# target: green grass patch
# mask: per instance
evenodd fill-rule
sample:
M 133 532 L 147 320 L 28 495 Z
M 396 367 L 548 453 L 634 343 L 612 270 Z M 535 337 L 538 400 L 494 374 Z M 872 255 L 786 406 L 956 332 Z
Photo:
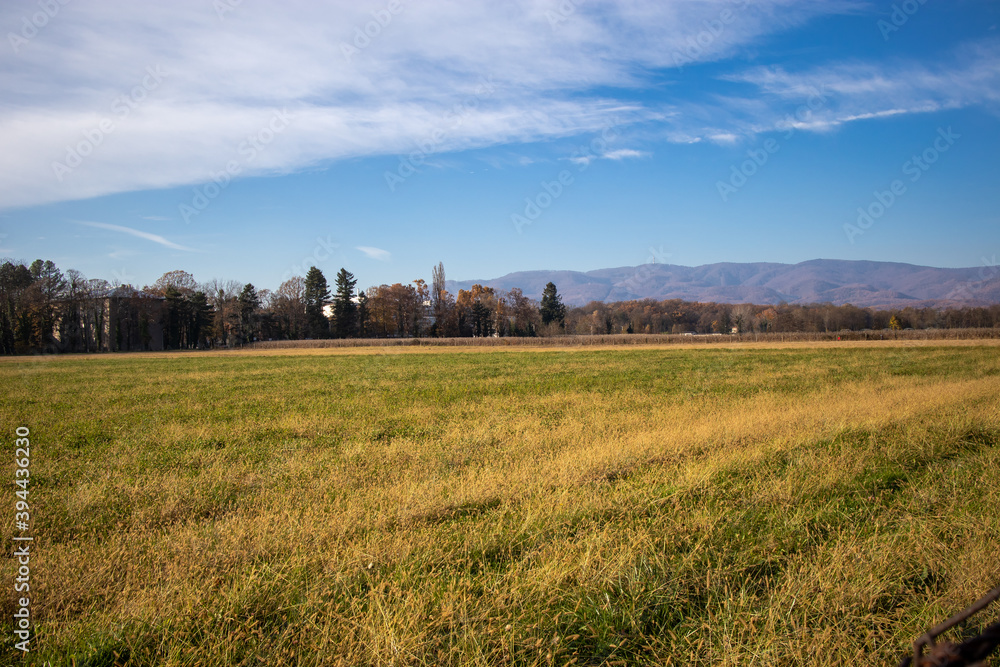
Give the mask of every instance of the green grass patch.
M 76 665 L 597 665 L 890 664 L 921 631 L 965 606 L 997 583 L 1000 358 L 994 345 L 881 348 L 524 350 L 303 354 L 108 355 L 0 362 L 5 394 L 0 410 L 11 443 L 16 425 L 31 428 L 32 612 L 38 634 L 25 661 L 13 648 L 11 621 L 0 621 L 0 660 Z M 0 597 L 0 618 L 12 619 L 13 597 Z M 10 456 L 1 473 L 14 480 Z

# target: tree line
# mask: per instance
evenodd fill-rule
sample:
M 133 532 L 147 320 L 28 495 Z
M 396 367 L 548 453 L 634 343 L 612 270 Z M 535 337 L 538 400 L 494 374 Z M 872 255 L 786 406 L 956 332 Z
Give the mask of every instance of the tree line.
M 323 338 L 507 336 L 533 336 L 564 331 L 566 310 L 554 285 L 550 284 L 540 303 L 524 296 L 520 289 L 504 291 L 478 285 L 453 295 L 445 287 L 445 271 L 442 263 L 433 268 L 431 286 L 421 279 L 409 284 L 381 285 L 358 291 L 355 276 L 342 267 L 331 286 L 321 270 L 312 266 L 305 276 L 292 277 L 273 291 L 230 280 L 198 283 L 191 274 L 180 270 L 167 272 L 154 283 L 140 288 L 87 278 L 74 269 L 63 273 L 50 261 L 37 260 L 29 265 L 6 260 L 0 267 L 0 353 L 128 351 L 154 349 L 194 349 L 240 346 L 254 341 Z
M 579 335 L 623 333 L 659 334 L 664 333 L 695 333 L 699 334 L 825 332 L 879 330 L 973 328 L 1000 327 L 1000 304 L 983 307 L 967 307 L 955 308 L 911 307 L 888 309 L 862 308 L 848 304 L 838 306 L 829 303 L 760 305 L 691 302 L 674 299 L 661 301 L 645 299 L 610 303 L 596 301 L 568 311 L 565 322 L 565 332 Z
M 332 291 L 322 271 L 312 266 L 303 280 L 303 305 L 306 315 L 306 337 L 317 338 L 449 337 L 500 336 L 532 336 L 564 330 L 566 310 L 554 284 L 549 283 L 540 303 L 528 298 L 517 288 L 506 291 L 475 284 L 468 290 L 460 289 L 455 296 L 446 289 L 443 262 L 432 268 L 431 285 L 420 278 L 409 284 L 382 285 L 355 291 L 357 281 L 352 273 L 342 268 L 336 276 Z
M 61 271 L 50 261 L 36 260 L 30 264 L 8 261 L 0 265 L 0 353 L 9 355 L 36 352 L 80 352 L 237 347 L 254 341 L 339 338 L 532 336 L 568 334 L 665 333 L 825 332 L 847 330 L 1000 327 L 1000 307 L 871 309 L 827 304 L 779 305 L 726 304 L 647 299 L 610 303 L 596 302 L 568 309 L 553 283 L 547 283 L 539 302 L 525 296 L 520 289 L 502 290 L 478 284 L 452 295 L 445 287 L 444 264 L 433 267 L 429 286 L 424 280 L 358 289 L 355 276 L 342 267 L 330 285 L 321 270 L 312 266 L 305 276 L 292 277 L 273 291 L 234 281 L 214 280 L 200 284 L 187 271 L 169 271 L 151 285 L 140 288 L 88 278 L 76 270 Z

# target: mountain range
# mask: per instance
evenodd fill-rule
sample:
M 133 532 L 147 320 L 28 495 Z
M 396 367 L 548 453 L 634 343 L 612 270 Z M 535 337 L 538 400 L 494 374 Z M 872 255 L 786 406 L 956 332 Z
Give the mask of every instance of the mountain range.
M 577 306 L 593 301 L 609 302 L 648 298 L 658 300 L 678 299 L 702 302 L 772 304 L 784 302 L 791 304 L 824 303 L 880 308 L 925 307 L 957 307 L 1000 303 L 1000 268 L 993 257 L 978 268 L 939 268 L 892 262 L 817 259 L 794 264 L 770 263 L 718 263 L 693 267 L 656 263 L 637 266 L 601 269 L 586 272 L 546 270 L 517 272 L 489 280 L 446 281 L 446 288 L 454 294 L 477 283 L 502 290 L 520 288 L 529 298 L 540 299 L 545 285 L 553 281 L 566 305 Z

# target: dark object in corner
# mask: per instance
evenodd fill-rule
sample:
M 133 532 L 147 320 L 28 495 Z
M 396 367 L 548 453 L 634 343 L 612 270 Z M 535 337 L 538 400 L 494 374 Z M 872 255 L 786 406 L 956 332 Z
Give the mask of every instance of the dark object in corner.
M 972 605 L 925 633 L 914 642 L 912 655 L 908 655 L 899 663 L 899 667 L 978 667 L 1000 644 L 1000 621 L 995 622 L 985 628 L 982 633 L 959 644 L 948 642 L 936 644 L 935 639 L 940 635 L 979 612 L 1000 597 L 1000 585 Z M 924 647 L 930 647 L 929 653 L 924 655 Z

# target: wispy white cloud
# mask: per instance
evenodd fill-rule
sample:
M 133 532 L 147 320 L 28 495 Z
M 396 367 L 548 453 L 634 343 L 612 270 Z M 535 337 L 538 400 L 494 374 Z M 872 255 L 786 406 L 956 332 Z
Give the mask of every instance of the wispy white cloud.
M 625 148 L 608 151 L 602 154 L 601 158 L 619 161 L 628 158 L 640 158 L 649 156 L 648 152 Z
M 1000 105 L 1000 60 L 995 43 L 974 44 L 939 66 L 900 61 L 886 67 L 861 62 L 827 64 L 803 71 L 756 67 L 728 78 L 750 88 L 739 97 L 665 97 L 657 101 L 638 101 L 654 72 L 690 71 L 693 64 L 723 60 L 818 16 L 861 11 L 867 4 L 858 0 L 757 0 L 747 3 L 730 0 L 589 0 L 583 4 L 552 0 L 485 0 L 481 2 L 404 2 L 388 24 L 366 42 L 357 37 L 387 5 L 383 0 L 291 0 L 281 3 L 238 3 L 220 19 L 214 4 L 203 0 L 181 0 L 161 5 L 108 0 L 98 3 L 69 3 L 20 50 L 0 49 L 0 81 L 5 103 L 0 110 L 0 206 L 9 208 L 130 191 L 207 182 L 236 160 L 242 176 L 289 172 L 346 158 L 409 153 L 416 149 L 439 153 L 511 143 L 540 142 L 617 127 L 655 125 L 661 138 L 679 143 L 722 142 L 784 127 L 823 131 L 847 122 L 979 104 Z M 0 25 L 20 26 L 24 4 L 0 2 Z M 822 107 L 788 121 L 788 112 L 805 103 L 813 90 L 826 91 Z M 279 135 L 268 135 L 270 119 L 282 109 L 291 119 Z M 706 42 L 702 33 L 726 10 L 733 18 Z M 59 175 L 53 165 L 86 150 L 78 166 Z M 162 82 L 144 90 L 149 68 L 162 72 Z M 271 136 L 258 150 L 247 151 L 249 138 Z
M 627 148 L 622 148 L 602 152 L 598 155 L 584 155 L 567 158 L 571 163 L 584 166 L 589 164 L 596 159 L 604 159 L 616 161 L 620 161 L 629 158 L 641 158 L 650 156 L 650 152 Z
M 732 144 L 738 142 L 741 136 L 730 132 L 720 132 L 718 133 L 709 135 L 706 138 L 711 141 L 721 144 Z
M 962 45 L 947 58 L 932 64 L 903 60 L 882 64 L 858 62 L 835 63 L 794 72 L 778 67 L 759 67 L 726 78 L 751 84 L 757 87 L 761 99 L 751 100 L 728 99 L 724 106 L 736 115 L 742 111 L 752 122 L 733 122 L 745 134 L 776 129 L 796 129 L 814 131 L 827 131 L 846 123 L 974 106 L 983 106 L 1000 112 L 1000 44 L 983 42 Z
M 370 258 L 381 261 L 389 261 L 391 257 L 391 252 L 376 247 L 364 246 L 359 246 L 355 248 L 360 251 Z
M 117 232 L 148 240 L 168 248 L 191 252 L 198 252 L 194 249 L 190 248 L 174 243 L 159 235 L 119 225 L 107 223 L 87 221 L 75 221 L 80 225 Z
M 409 152 L 424 145 L 435 153 L 516 142 L 535 142 L 646 122 L 664 122 L 667 105 L 607 98 L 606 88 L 641 91 L 653 72 L 676 67 L 683 53 L 689 64 L 723 59 L 775 33 L 820 15 L 854 10 L 855 0 L 760 0 L 745 4 L 724 0 L 590 0 L 582 4 L 553 0 L 485 0 L 481 2 L 407 2 L 370 41 L 356 38 L 386 6 L 384 0 L 291 0 L 281 3 L 238 3 L 220 19 L 214 4 L 200 0 L 179 0 L 161 6 L 109 0 L 99 3 L 70 3 L 18 52 L 0 49 L 0 85 L 5 92 L 0 125 L 0 206 L 14 207 L 135 190 L 206 182 L 236 159 L 243 175 L 284 173 L 338 159 Z M 249 158 L 243 142 L 266 131 L 270 117 L 283 108 L 293 117 L 288 127 Z M 707 24 L 735 7 L 739 9 L 723 31 L 693 51 Z M 20 26 L 23 4 L 0 4 L 1 25 Z M 82 146 L 87 153 L 69 173 L 56 174 L 54 166 Z M 149 67 L 162 72 L 162 82 L 143 92 Z M 576 8 L 555 26 L 551 19 L 569 4 Z M 111 122 L 112 132 L 96 132 Z

